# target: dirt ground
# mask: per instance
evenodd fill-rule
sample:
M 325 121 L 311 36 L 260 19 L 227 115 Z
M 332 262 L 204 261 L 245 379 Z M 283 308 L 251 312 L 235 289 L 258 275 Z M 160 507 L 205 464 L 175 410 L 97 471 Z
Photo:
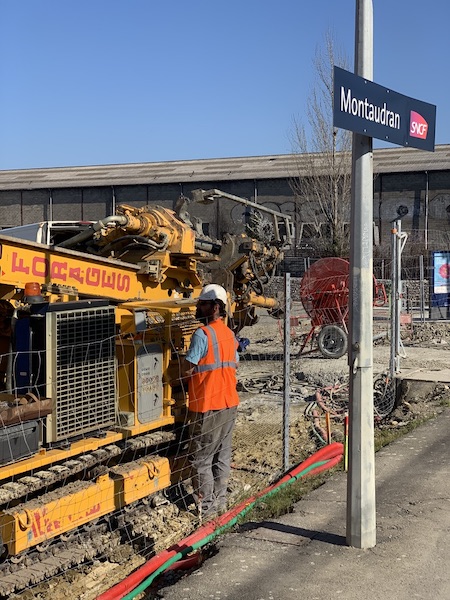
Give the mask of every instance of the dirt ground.
M 239 383 L 241 403 L 235 434 L 230 496 L 234 501 L 250 496 L 253 490 L 260 489 L 282 473 L 283 377 L 283 347 L 282 325 L 266 315 L 262 315 L 258 324 L 240 333 L 250 339 L 250 344 L 241 357 L 239 369 Z M 301 320 L 291 331 L 292 337 L 290 361 L 290 426 L 289 435 L 291 464 L 297 464 L 323 444 L 323 438 L 329 435 L 334 440 L 343 440 L 343 417 L 348 401 L 348 368 L 346 356 L 338 359 L 326 359 L 317 351 L 299 356 L 302 337 L 309 327 L 309 321 Z M 145 559 L 130 546 L 123 546 L 114 557 L 75 569 L 14 597 L 21 600 L 64 600 L 68 599 L 92 600 L 138 567 Z M 450 356 L 450 323 L 418 323 L 402 326 L 403 349 L 400 364 L 402 369 L 448 369 Z M 437 414 L 443 401 L 450 401 L 450 385 L 440 383 L 403 385 L 401 403 L 384 416 L 375 415 L 376 428 L 400 428 L 413 419 L 426 418 Z M 374 344 L 374 376 L 388 372 L 391 352 L 388 338 L 381 337 Z M 324 416 L 328 409 L 331 415 L 330 426 L 326 429 Z M 386 323 L 377 323 L 377 334 L 387 330 Z M 167 533 L 172 533 L 170 523 L 166 523 Z

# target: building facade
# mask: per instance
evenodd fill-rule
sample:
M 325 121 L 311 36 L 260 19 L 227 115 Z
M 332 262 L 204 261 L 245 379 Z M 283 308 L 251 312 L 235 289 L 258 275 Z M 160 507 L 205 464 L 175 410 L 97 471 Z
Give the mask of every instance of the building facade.
M 296 228 L 296 247 L 292 251 L 294 256 L 312 235 L 326 235 L 319 220 L 311 221 L 311 206 L 294 196 L 291 183 L 294 177 L 308 177 L 312 157 L 320 165 L 321 155 L 275 155 L 270 156 L 96 166 L 0 171 L 0 226 L 3 228 L 47 220 L 97 220 L 114 213 L 118 204 L 142 205 L 155 204 L 174 209 L 180 195 L 188 196 L 192 190 L 198 188 L 207 189 L 216 188 L 292 215 Z M 399 206 L 406 206 L 409 212 L 402 220 L 403 229 L 414 239 L 431 248 L 450 249 L 450 145 L 439 145 L 434 153 L 408 148 L 379 149 L 374 151 L 374 223 L 381 242 L 388 240 L 392 222 Z M 204 232 L 219 239 L 225 231 L 237 231 L 244 227 L 246 216 L 242 206 L 223 201 L 214 205 L 188 207 L 191 214 L 204 222 Z

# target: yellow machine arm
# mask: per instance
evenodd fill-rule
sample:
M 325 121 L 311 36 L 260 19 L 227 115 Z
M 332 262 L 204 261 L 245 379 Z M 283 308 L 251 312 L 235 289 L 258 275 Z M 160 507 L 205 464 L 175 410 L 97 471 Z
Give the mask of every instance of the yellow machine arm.
M 89 229 L 59 244 L 58 248 L 71 248 L 99 256 L 138 265 L 140 274 L 144 274 L 158 299 L 164 300 L 166 293 L 195 298 L 196 289 L 209 282 L 221 283 L 230 293 L 235 304 L 236 325 L 238 329 L 255 321 L 255 307 L 260 306 L 273 310 L 277 309 L 277 303 L 271 298 L 267 298 L 267 288 L 284 256 L 284 250 L 290 247 L 294 236 L 292 220 L 288 215 L 266 208 L 251 201 L 215 189 L 193 191 L 192 200 L 182 197 L 175 211 L 159 206 L 147 206 L 139 208 L 121 204 L 114 215 L 91 225 Z M 194 226 L 186 207 L 191 203 L 211 203 L 221 198 L 242 204 L 250 211 L 245 233 L 239 234 L 226 233 L 221 240 L 213 239 L 203 233 L 198 222 Z M 145 300 L 145 295 L 138 297 Z

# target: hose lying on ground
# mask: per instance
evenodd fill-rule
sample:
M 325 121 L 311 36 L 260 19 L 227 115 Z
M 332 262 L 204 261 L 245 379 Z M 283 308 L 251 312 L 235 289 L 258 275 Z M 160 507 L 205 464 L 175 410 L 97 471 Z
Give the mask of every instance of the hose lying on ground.
M 150 586 L 158 576 L 177 562 L 209 543 L 223 532 L 236 524 L 241 517 L 254 508 L 255 504 L 263 499 L 273 495 L 288 485 L 307 475 L 315 475 L 338 464 L 342 458 L 344 449 L 341 443 L 335 442 L 322 448 L 307 459 L 289 471 L 277 482 L 218 517 L 202 526 L 192 534 L 170 548 L 155 556 L 117 585 L 98 596 L 96 600 L 131 600 Z

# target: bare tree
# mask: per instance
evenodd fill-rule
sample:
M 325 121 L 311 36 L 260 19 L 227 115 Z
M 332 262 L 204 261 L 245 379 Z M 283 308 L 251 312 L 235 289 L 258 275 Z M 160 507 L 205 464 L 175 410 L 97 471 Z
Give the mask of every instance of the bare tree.
M 292 143 L 293 153 L 297 155 L 296 172 L 292 177 L 290 183 L 297 203 L 298 229 L 305 231 L 307 223 L 315 234 L 308 241 L 309 246 L 322 256 L 348 256 L 349 248 L 349 239 L 348 224 L 350 212 L 351 190 L 351 132 L 333 127 L 333 65 L 347 68 L 348 61 L 343 53 L 337 50 L 332 34 L 328 32 L 325 37 L 325 47 L 317 50 L 313 63 L 316 71 L 317 78 L 307 104 L 307 114 L 308 130 L 301 121 L 295 120 L 292 135 Z

